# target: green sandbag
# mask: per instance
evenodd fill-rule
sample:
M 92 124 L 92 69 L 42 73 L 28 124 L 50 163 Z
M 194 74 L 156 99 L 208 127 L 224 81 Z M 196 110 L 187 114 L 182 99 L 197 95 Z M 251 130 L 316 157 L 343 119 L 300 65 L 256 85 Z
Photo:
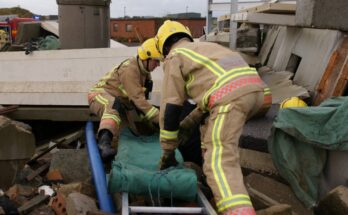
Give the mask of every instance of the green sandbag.
M 319 186 L 319 180 L 326 161 L 326 150 L 348 150 L 348 97 L 337 97 L 325 101 L 319 107 L 294 108 L 280 109 L 272 129 L 272 134 L 268 141 L 269 150 L 272 155 L 273 162 L 281 175 L 288 181 L 296 195 L 307 207 L 313 207 L 318 200 Z
M 112 164 L 112 169 L 110 173 L 109 184 L 108 186 L 111 193 L 120 192 L 127 192 L 135 194 L 157 197 L 175 198 L 185 200 L 194 200 L 197 193 L 197 178 L 194 171 L 183 167 L 183 159 L 178 150 L 176 153 L 176 158 L 179 163 L 178 167 L 173 167 L 163 171 L 158 171 L 158 165 L 162 151 L 160 146 L 158 134 L 151 136 L 145 136 L 137 137 L 133 135 L 125 128 L 120 135 L 118 150 L 118 154 Z

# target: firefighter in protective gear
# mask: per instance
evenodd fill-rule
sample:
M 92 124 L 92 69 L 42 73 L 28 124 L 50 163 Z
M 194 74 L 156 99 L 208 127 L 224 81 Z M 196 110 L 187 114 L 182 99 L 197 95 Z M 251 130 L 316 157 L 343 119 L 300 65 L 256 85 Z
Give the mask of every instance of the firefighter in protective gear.
M 155 39 L 152 38 L 145 41 L 137 50 L 137 56 L 128 59 L 124 61 L 119 65 L 115 67 L 102 78 L 90 91 L 88 95 L 88 100 L 91 112 L 95 114 L 101 118 L 98 133 L 98 144 L 102 158 L 105 160 L 113 157 L 116 153 L 115 149 L 117 144 L 121 122 L 120 114 L 124 114 L 126 108 L 131 104 L 136 107 L 137 110 L 143 113 L 145 119 L 158 125 L 159 113 L 158 109 L 150 104 L 146 99 L 147 90 L 145 86 L 149 85 L 151 89 L 153 84 L 146 84 L 148 83 L 152 83 L 151 77 L 151 73 L 158 65 L 163 56 L 157 51 Z
M 201 143 L 206 147 L 203 168 L 207 181 L 213 192 L 218 212 L 222 214 L 256 214 L 243 183 L 243 177 L 239 162 L 238 145 L 243 126 L 248 119 L 260 112 L 266 112 L 271 104 L 271 94 L 269 89 L 260 78 L 256 70 L 248 65 L 238 53 L 214 43 L 202 42 L 193 42 L 190 32 L 187 28 L 178 22 L 167 20 L 158 30 L 156 37 L 159 50 L 164 56 L 164 74 L 160 113 L 160 140 L 163 153 L 160 162 L 160 170 L 177 164 L 174 151 L 178 145 L 179 116 L 182 109 L 183 102 L 188 99 L 192 99 L 203 113 L 208 114 L 201 128 Z M 194 122 L 197 120 L 189 120 L 186 122 Z M 192 114 L 198 116 L 202 114 Z

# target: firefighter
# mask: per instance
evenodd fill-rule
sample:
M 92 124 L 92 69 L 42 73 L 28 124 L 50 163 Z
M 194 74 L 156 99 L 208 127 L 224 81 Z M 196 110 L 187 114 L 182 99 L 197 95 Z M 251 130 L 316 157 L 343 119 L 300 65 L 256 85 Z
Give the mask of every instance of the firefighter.
M 158 124 L 159 113 L 158 109 L 150 104 L 146 99 L 145 93 L 147 95 L 152 88 L 151 72 L 158 66 L 162 58 L 155 45 L 155 39 L 152 38 L 145 41 L 137 50 L 137 56 L 128 59 L 124 61 L 109 72 L 91 89 L 88 95 L 88 99 L 90 111 L 101 118 L 98 133 L 98 145 L 103 161 L 113 157 L 116 153 L 116 147 L 118 139 L 121 121 L 120 113 L 124 113 L 128 107 L 135 106 L 135 108 L 143 113 L 144 119 L 152 122 Z
M 255 68 L 251 68 L 238 53 L 214 43 L 202 42 L 193 42 L 190 30 L 178 22 L 167 20 L 159 29 L 156 36 L 157 44 L 160 53 L 165 57 L 164 64 L 164 76 L 160 112 L 160 142 L 163 151 L 159 165 L 161 170 L 177 165 L 174 151 L 178 146 L 178 135 L 180 126 L 189 130 L 192 126 L 187 124 L 193 123 L 203 116 L 207 115 L 201 128 L 201 144 L 205 151 L 203 168 L 208 184 L 212 190 L 216 203 L 217 209 L 220 214 L 256 214 L 243 183 L 243 177 L 239 161 L 238 145 L 243 126 L 249 118 L 261 112 L 265 113 L 271 104 L 271 96 L 270 91 L 260 78 Z M 179 116 L 182 110 L 182 104 L 186 99 L 191 99 L 197 104 L 197 108 L 179 124 Z

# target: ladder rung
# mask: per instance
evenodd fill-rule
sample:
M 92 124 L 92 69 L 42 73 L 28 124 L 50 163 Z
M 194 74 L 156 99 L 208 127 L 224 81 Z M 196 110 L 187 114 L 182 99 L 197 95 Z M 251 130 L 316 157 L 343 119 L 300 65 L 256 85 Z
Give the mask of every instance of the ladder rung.
M 182 213 L 189 214 L 202 214 L 203 212 L 203 208 L 201 207 L 150 207 L 136 206 L 133 206 L 129 207 L 130 212 L 135 213 L 167 213 L 184 214 Z

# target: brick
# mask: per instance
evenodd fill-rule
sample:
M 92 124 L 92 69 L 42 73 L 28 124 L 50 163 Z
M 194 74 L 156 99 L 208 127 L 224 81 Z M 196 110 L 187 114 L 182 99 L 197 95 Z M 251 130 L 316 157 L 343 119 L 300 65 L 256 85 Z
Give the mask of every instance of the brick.
M 322 215 L 333 215 L 331 214 L 338 215 L 344 215 L 348 214 L 348 188 L 344 186 L 339 186 L 331 191 L 319 202 L 318 206 L 315 210 L 317 214 Z
M 50 182 L 55 183 L 59 183 L 63 182 L 63 177 L 60 172 L 59 169 L 53 169 L 49 171 L 46 175 L 46 179 Z
M 63 194 L 58 192 L 56 196 L 51 200 L 50 205 L 51 207 L 57 215 L 65 215 L 67 214 L 66 207 L 66 198 Z

